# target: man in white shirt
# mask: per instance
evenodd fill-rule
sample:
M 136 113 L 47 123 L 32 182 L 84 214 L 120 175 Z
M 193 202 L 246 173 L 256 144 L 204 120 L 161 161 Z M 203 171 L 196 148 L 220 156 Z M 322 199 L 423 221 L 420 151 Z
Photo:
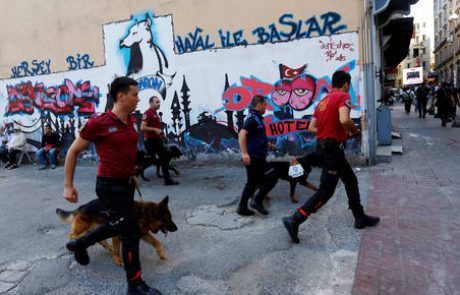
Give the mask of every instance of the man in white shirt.
M 18 167 L 17 162 L 17 155 L 24 149 L 27 140 L 25 135 L 22 131 L 19 126 L 15 124 L 14 128 L 14 132 L 11 137 L 7 145 L 8 153 L 8 164 L 4 167 L 10 170 Z

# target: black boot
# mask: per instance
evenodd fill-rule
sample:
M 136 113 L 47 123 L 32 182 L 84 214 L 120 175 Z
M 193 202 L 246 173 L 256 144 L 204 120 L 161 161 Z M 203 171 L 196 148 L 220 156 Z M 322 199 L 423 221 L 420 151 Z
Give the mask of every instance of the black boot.
M 242 216 L 250 216 L 254 215 L 254 211 L 251 210 L 247 208 L 247 205 L 246 207 L 240 206 L 238 206 L 236 212 L 238 214 Z
M 66 244 L 66 248 L 70 251 L 74 252 L 74 257 L 77 262 L 82 265 L 86 265 L 89 264 L 89 257 L 87 251 L 87 247 L 85 247 L 83 243 L 79 241 L 81 239 L 79 239 L 70 241 Z
M 350 206 L 352 209 L 353 207 L 352 212 L 355 219 L 355 225 L 354 225 L 356 229 L 362 229 L 369 226 L 373 226 L 377 225 L 381 218 L 377 217 L 371 216 L 365 214 L 363 209 L 361 205 L 358 206 Z
M 372 216 L 364 214 L 360 218 L 356 218 L 355 221 L 355 225 L 354 225 L 356 229 L 362 229 L 366 227 L 371 227 L 376 225 L 379 223 L 380 219 L 379 217 Z
M 263 200 L 265 196 L 261 195 L 261 194 L 259 191 L 252 199 L 250 203 L 251 208 L 255 209 L 257 211 L 261 214 L 264 215 L 268 215 L 268 211 L 264 208 L 263 204 Z
M 248 209 L 247 205 L 248 199 L 243 197 L 242 198 L 240 201 L 236 210 L 236 213 L 242 216 L 250 216 L 254 215 L 254 211 Z
M 291 238 L 292 242 L 297 243 L 301 242 L 300 241 L 298 237 L 298 233 L 299 225 L 304 222 L 307 218 L 308 217 L 303 216 L 300 212 L 296 211 L 293 216 L 282 218 L 283 223 Z
M 131 286 L 128 286 L 128 289 L 127 294 L 130 295 L 161 295 L 164 294 L 159 291 L 159 290 L 149 287 L 143 280 L 139 280 L 141 281 L 135 285 Z
M 74 252 L 74 256 L 76 261 L 81 265 L 85 265 L 89 264 L 89 257 L 87 252 L 87 248 L 92 245 L 98 242 L 114 236 L 116 233 L 113 227 L 109 224 L 105 224 L 94 230 L 75 240 L 70 241 L 66 244 L 66 248 L 70 251 Z
M 250 202 L 250 206 L 261 214 L 264 215 L 268 215 L 269 213 L 264 207 L 262 203 L 259 203 L 253 200 L 253 201 Z

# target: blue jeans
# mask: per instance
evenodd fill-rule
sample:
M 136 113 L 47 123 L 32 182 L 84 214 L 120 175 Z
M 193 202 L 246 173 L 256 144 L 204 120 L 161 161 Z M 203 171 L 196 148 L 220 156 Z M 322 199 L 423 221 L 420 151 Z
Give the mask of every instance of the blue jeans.
M 40 166 L 45 166 L 46 164 L 46 156 L 48 153 L 48 159 L 51 165 L 56 165 L 56 148 L 51 148 L 47 153 L 44 148 L 42 148 L 38 150 L 36 154 L 39 161 Z
M 0 160 L 3 164 L 4 163 L 8 162 L 8 151 L 4 145 L 0 146 Z
M 66 157 L 66 155 L 70 147 L 71 146 L 66 146 L 68 147 L 61 147 L 61 151 L 60 153 L 61 159 L 65 159 Z

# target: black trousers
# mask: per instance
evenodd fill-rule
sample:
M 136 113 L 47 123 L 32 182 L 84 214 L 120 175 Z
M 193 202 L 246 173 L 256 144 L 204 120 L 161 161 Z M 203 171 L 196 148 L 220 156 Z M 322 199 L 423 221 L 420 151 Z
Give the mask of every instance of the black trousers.
M 260 204 L 266 196 L 275 186 L 278 180 L 276 173 L 269 163 L 263 158 L 259 159 L 251 157 L 251 162 L 249 166 L 245 166 L 247 175 L 247 181 L 244 187 L 240 203 L 240 206 L 247 207 L 247 203 L 248 199 L 254 195 L 254 201 Z M 253 194 L 259 189 L 256 195 Z
M 120 235 L 122 243 L 122 256 L 128 282 L 134 281 L 140 277 L 141 271 L 139 256 L 139 248 L 140 234 L 137 221 L 135 218 L 133 210 L 135 185 L 133 178 L 115 178 L 117 179 L 98 177 L 96 184 L 96 192 L 99 199 L 104 206 L 109 212 L 109 222 L 92 232 L 94 236 L 91 240 L 91 245 L 110 236 Z
M 3 164 L 4 163 L 8 162 L 8 149 L 7 151 L 6 147 L 2 146 L 1 148 L 0 146 L 0 160 Z
M 361 203 L 357 178 L 345 157 L 344 150 L 344 146 L 332 140 L 326 139 L 328 140 L 318 140 L 317 151 L 321 159 L 323 166 L 321 177 L 321 183 L 318 191 L 313 196 L 309 198 L 301 208 L 307 216 L 317 211 L 322 206 L 327 203 L 334 193 L 339 180 L 340 179 L 343 181 L 348 199 L 349 208 L 351 209 L 355 218 L 363 216 L 364 212 Z
M 447 106 L 440 106 L 442 107 L 438 107 L 438 115 L 442 122 L 442 126 L 446 126 L 447 122 L 449 118 L 449 107 Z
M 148 154 L 152 157 L 158 156 L 160 163 L 160 164 L 165 180 L 169 180 L 171 177 L 169 171 L 169 164 L 171 159 L 170 154 L 166 148 L 164 144 L 162 139 L 156 138 L 152 138 L 154 139 L 146 139 L 145 142 L 145 147 Z
M 412 103 L 412 100 L 404 100 L 405 111 L 408 115 L 410 112 L 411 107 Z
M 17 156 L 20 152 L 21 154 L 21 150 L 16 150 L 14 149 L 8 152 L 8 162 L 10 165 L 17 164 Z
M 427 100 L 428 99 L 419 99 L 418 102 L 418 109 L 419 117 L 425 118 L 426 114 Z

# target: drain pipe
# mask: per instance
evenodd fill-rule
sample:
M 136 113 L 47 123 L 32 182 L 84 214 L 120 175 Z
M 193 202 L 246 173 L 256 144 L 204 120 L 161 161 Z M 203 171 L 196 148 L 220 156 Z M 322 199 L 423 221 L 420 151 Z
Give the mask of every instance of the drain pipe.
M 369 165 L 374 165 L 376 162 L 376 130 L 377 132 L 376 123 L 377 125 L 375 101 L 376 93 L 375 81 L 376 77 L 375 65 L 374 61 L 376 56 L 377 56 L 375 52 L 376 47 L 375 36 L 375 28 L 374 11 L 373 0 L 368 1 L 369 9 L 368 9 L 370 28 L 369 27 L 370 35 L 370 62 L 364 66 L 364 74 L 366 89 L 367 115 L 368 133 L 369 155 L 369 160 L 368 158 Z

